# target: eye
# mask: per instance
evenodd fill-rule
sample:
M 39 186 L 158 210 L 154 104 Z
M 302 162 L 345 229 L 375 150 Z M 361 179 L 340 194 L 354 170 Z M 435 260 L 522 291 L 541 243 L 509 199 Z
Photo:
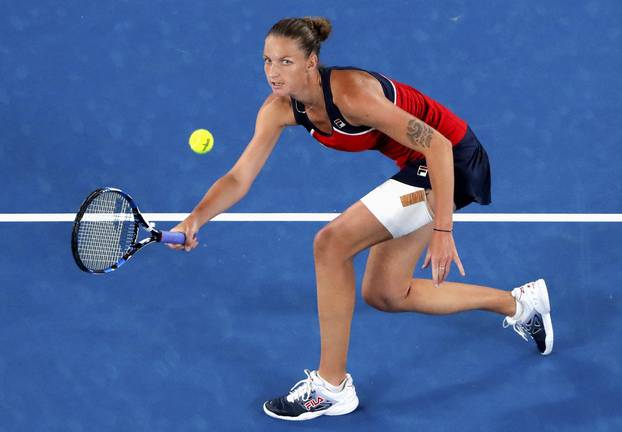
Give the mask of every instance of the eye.
M 263 61 L 264 59 L 264 64 L 270 64 L 271 62 L 272 61 L 268 58 L 264 58 Z
M 282 62 L 282 63 L 286 65 L 291 64 L 293 63 L 291 61 L 287 59 L 283 59 Z

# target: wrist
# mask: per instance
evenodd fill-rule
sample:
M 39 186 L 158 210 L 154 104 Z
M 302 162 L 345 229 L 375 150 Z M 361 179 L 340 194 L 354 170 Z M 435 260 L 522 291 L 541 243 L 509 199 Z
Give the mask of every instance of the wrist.
M 450 228 L 448 229 L 440 227 L 433 227 L 433 231 L 437 232 L 452 233 L 452 229 Z
M 193 227 L 193 228 L 198 229 L 203 225 L 200 214 L 196 214 L 195 210 L 188 215 L 186 219 L 186 223 Z
M 437 230 L 452 231 L 453 227 L 453 218 L 454 217 L 451 216 L 447 217 L 435 217 L 433 221 L 433 228 Z

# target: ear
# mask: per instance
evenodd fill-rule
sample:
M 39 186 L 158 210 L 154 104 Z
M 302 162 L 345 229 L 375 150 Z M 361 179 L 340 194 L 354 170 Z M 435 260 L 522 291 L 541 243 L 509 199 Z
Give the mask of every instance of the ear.
M 307 61 L 306 67 L 308 71 L 314 69 L 318 66 L 319 60 L 319 59 L 316 53 L 311 53 L 308 58 Z

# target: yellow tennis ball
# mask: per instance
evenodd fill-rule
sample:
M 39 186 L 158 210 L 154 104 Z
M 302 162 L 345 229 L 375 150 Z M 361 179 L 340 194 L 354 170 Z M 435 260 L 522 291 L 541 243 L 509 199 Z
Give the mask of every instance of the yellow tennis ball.
M 195 153 L 202 154 L 209 152 L 213 147 L 214 143 L 214 139 L 212 135 L 208 130 L 204 129 L 198 129 L 193 132 L 190 136 L 189 140 L 189 144 L 191 148 Z

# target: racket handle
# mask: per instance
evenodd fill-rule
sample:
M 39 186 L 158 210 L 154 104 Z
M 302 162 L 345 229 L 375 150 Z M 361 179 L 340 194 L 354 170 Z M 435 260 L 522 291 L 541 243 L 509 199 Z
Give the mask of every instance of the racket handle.
M 180 232 L 162 231 L 162 233 L 161 242 L 171 244 L 184 244 L 186 238 L 184 233 Z

